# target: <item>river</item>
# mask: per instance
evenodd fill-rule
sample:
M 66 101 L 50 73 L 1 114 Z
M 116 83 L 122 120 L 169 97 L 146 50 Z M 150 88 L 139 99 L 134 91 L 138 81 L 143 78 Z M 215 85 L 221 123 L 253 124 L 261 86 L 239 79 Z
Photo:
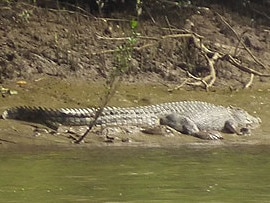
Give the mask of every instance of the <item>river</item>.
M 19 153 L 14 150 L 1 150 L 0 179 L 0 202 L 123 202 L 241 202 L 270 202 L 270 148 L 266 145 L 236 145 L 232 146 L 199 147 L 187 146 L 172 148 L 156 148 L 96 147 L 88 148 L 80 147 L 76 148 L 50 149 L 42 148 L 36 149 L 20 148 Z

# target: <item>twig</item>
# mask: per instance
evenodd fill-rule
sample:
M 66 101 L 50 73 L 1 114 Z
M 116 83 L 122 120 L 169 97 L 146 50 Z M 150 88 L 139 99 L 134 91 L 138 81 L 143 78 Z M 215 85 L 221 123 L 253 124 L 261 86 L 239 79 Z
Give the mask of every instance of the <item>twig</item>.
M 172 27 L 169 28 L 165 27 L 160 29 L 164 30 L 175 31 L 176 32 L 187 33 L 186 30 L 175 28 L 170 28 Z
M 250 81 L 249 79 L 248 83 L 245 84 L 244 89 L 245 89 L 249 88 L 252 83 L 254 78 L 254 74 L 252 72 L 250 75 Z
M 92 55 L 98 55 L 105 54 L 114 53 L 118 50 L 116 49 L 114 50 L 106 50 L 99 52 L 94 52 L 90 54 Z
M 179 7 L 179 3 L 174 1 L 162 0 L 160 0 L 161 2 L 166 3 L 170 5 Z
M 130 23 L 130 20 L 124 19 L 109 18 L 108 18 L 95 18 L 98 20 L 107 21 L 111 21 L 124 22 Z
M 18 144 L 16 142 L 4 139 L 0 138 L 0 141 L 7 142 L 7 143 Z
M 222 59 L 220 60 L 226 60 L 239 69 L 245 72 L 254 74 L 255 75 L 265 77 L 270 77 L 270 74 L 264 74 L 255 70 L 246 67 L 237 62 L 231 55 L 227 54 L 226 54 L 220 58 Z
M 167 24 L 169 28 L 170 33 L 172 34 L 173 33 L 171 29 L 171 25 L 166 15 L 165 18 Z
M 107 40 L 123 41 L 131 39 L 129 38 L 131 37 L 116 37 L 114 38 L 110 37 L 106 37 L 98 35 L 96 35 L 98 39 Z M 159 40 L 161 39 L 156 37 L 142 36 L 138 36 L 136 37 L 140 39 L 155 40 Z
M 144 8 L 144 9 L 150 17 L 150 18 L 155 25 L 157 25 L 156 21 L 155 20 L 149 11 L 149 9 L 145 7 Z
M 193 38 L 194 35 L 192 34 L 169 34 L 171 35 L 166 35 L 161 37 L 161 39 L 176 38 Z
M 171 88 L 166 91 L 171 92 L 174 90 L 177 90 L 181 88 L 186 84 L 187 84 L 187 83 L 190 78 L 186 78 L 181 84 L 173 88 Z
M 241 43 L 242 39 L 244 35 L 247 31 L 246 29 L 240 36 L 239 39 L 241 40 L 238 40 L 238 42 L 235 48 L 233 56 L 237 56 L 237 51 Z
M 74 143 L 78 144 L 82 142 L 83 139 L 84 141 L 84 139 L 89 133 L 96 124 L 97 122 L 97 120 L 101 115 L 104 109 L 107 105 L 111 99 L 115 92 L 116 88 L 116 84 L 113 84 L 112 86 L 112 90 L 108 91 L 108 92 L 105 96 L 103 100 L 102 104 L 98 110 L 95 114 L 95 115 L 92 122 L 89 124 L 88 128 L 85 132 L 79 139 L 74 142 Z M 113 81 L 113 83 L 116 83 L 116 81 Z
M 250 6 L 250 9 L 257 13 L 258 14 L 263 16 L 269 20 L 270 20 L 270 16 L 268 15 L 264 12 L 258 11 L 260 10 L 255 9 Z
M 36 57 L 40 60 L 45 63 L 56 65 L 56 63 L 50 59 L 46 58 L 35 53 L 30 53 L 35 57 Z
M 241 40 L 241 39 L 234 29 L 232 28 L 228 22 L 224 20 L 223 15 L 222 17 L 219 13 L 215 12 L 226 26 L 231 30 L 241 44 L 244 48 L 250 55 L 256 63 L 263 67 L 265 70 L 266 68 L 266 66 L 255 57 L 252 53 Z
M 109 40 L 118 41 L 122 41 L 127 40 L 130 38 L 128 37 L 116 37 L 118 38 L 107 37 L 96 35 L 97 37 L 97 39 Z
M 152 43 L 146 44 L 140 47 L 134 47 L 134 50 L 139 51 L 146 48 L 151 47 L 157 44 L 159 42 L 156 42 Z

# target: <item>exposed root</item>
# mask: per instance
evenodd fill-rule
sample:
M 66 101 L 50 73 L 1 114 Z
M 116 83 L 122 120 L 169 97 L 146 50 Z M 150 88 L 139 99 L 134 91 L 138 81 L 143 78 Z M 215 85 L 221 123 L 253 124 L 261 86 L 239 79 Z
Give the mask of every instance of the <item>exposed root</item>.
M 168 91 L 169 92 L 171 92 L 175 90 L 178 90 L 188 83 L 188 82 L 190 79 L 191 78 L 187 78 L 183 81 L 185 82 L 183 82 L 179 85 L 173 88 L 169 88 Z
M 244 87 L 245 89 L 249 88 L 252 83 L 254 78 L 254 74 L 252 73 L 251 72 L 250 79 L 248 82 L 249 83 L 246 83 Z

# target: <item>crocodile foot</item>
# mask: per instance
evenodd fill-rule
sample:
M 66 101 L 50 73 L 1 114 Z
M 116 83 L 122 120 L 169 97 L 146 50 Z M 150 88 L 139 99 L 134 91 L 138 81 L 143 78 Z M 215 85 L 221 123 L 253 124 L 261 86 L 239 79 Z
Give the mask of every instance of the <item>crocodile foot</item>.
M 168 126 L 161 125 L 157 126 L 148 128 L 142 128 L 141 132 L 146 133 L 144 134 L 157 135 L 161 135 L 167 137 L 173 137 L 175 133 L 176 132 L 180 133 L 179 132 L 172 128 Z
M 202 131 L 195 133 L 192 135 L 201 139 L 210 140 L 216 140 L 223 139 L 222 135 L 217 131 Z

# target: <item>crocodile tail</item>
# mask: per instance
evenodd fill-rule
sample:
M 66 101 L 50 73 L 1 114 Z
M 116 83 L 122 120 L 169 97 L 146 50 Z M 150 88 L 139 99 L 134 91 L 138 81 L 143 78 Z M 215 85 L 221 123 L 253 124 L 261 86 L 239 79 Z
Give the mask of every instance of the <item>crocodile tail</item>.
M 51 118 L 59 116 L 60 112 L 59 112 L 55 110 L 38 107 L 31 107 L 25 106 L 21 106 L 19 107 L 15 107 L 7 110 L 3 112 L 2 117 L 2 119 L 11 119 L 27 121 L 34 122 L 43 121 L 49 118 Z
M 19 106 L 20 107 L 15 107 L 7 110 L 3 112 L 2 117 L 2 119 L 11 119 L 25 121 L 35 123 L 39 123 L 47 126 L 53 129 L 57 129 L 60 125 L 65 125 L 69 126 L 78 125 L 76 126 L 85 125 L 89 125 L 89 124 L 93 119 L 93 109 L 52 109 L 39 107 Z

